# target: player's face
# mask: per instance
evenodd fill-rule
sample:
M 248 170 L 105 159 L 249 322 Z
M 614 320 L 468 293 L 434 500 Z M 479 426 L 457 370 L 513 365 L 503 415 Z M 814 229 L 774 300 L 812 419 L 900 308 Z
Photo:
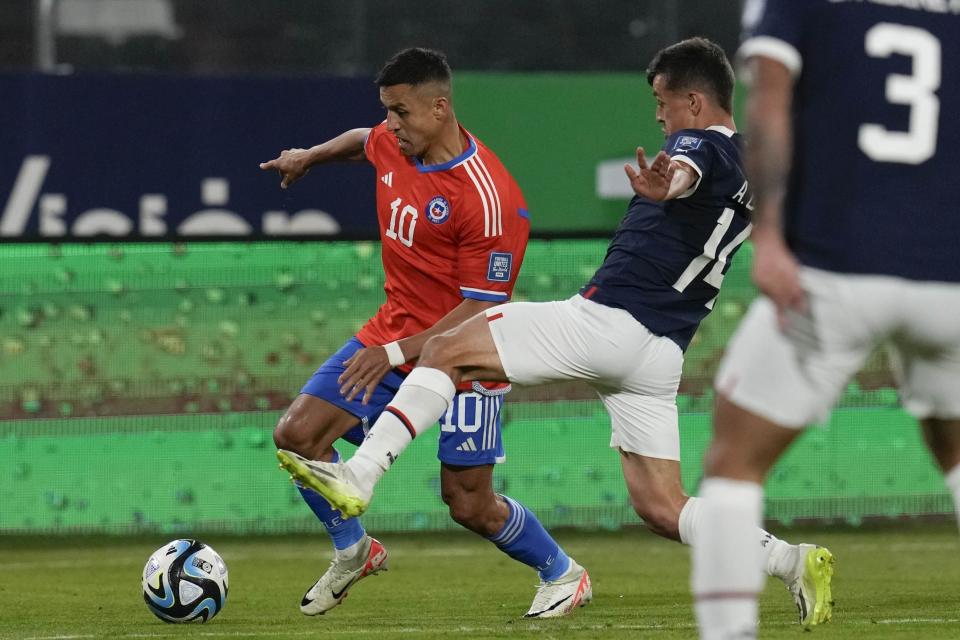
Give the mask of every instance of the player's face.
M 396 136 L 401 153 L 408 156 L 422 156 L 442 130 L 441 114 L 436 101 L 444 99 L 436 96 L 429 86 L 417 87 L 407 84 L 380 87 L 380 99 L 387 111 L 386 121 L 388 130 Z
M 669 136 L 676 131 L 687 128 L 696 128 L 695 124 L 694 101 L 690 92 L 680 91 L 673 91 L 667 88 L 667 81 L 661 73 L 660 75 L 655 76 L 652 83 L 653 93 L 657 103 L 656 114 L 656 120 L 660 124 L 665 136 Z

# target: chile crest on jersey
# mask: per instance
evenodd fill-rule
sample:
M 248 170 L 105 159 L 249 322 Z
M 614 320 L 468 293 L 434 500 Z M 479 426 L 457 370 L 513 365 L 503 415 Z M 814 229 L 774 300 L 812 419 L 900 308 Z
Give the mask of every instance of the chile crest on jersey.
M 425 208 L 425 212 L 428 220 L 434 224 L 441 224 L 449 218 L 451 211 L 450 203 L 441 195 L 437 195 L 429 201 Z

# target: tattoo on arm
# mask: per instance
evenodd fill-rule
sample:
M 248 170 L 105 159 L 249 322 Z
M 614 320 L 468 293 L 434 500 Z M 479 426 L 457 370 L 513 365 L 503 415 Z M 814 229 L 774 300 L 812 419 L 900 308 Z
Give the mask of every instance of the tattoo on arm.
M 753 59 L 755 81 L 747 102 L 748 139 L 746 165 L 751 186 L 757 198 L 754 219 L 755 226 L 782 229 L 782 206 L 786 192 L 792 157 L 792 133 L 791 110 L 793 79 L 789 72 L 781 63 L 768 59 Z

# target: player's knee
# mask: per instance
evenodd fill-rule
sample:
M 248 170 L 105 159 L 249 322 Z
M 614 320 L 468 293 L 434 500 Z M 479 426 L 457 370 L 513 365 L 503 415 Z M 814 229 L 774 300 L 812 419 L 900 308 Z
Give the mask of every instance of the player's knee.
M 679 513 L 671 505 L 633 499 L 632 501 L 635 512 L 642 519 L 649 530 L 658 535 L 670 539 L 679 540 Z
M 304 427 L 296 414 L 287 411 L 279 420 L 274 429 L 273 434 L 274 443 L 278 449 L 283 449 L 303 454 L 302 450 L 306 448 L 308 444 L 303 435 L 308 431 Z
M 427 366 L 435 368 L 442 368 L 447 365 L 450 358 L 457 343 L 456 339 L 451 336 L 441 334 L 428 339 L 421 351 L 418 363 L 421 366 Z
M 469 530 L 486 535 L 486 511 L 484 502 L 478 494 L 455 488 L 453 489 L 444 489 L 441 494 L 444 502 L 448 506 L 450 517 L 460 525 Z
M 459 524 L 469 528 L 468 524 L 473 520 L 476 510 L 474 506 L 474 501 L 470 499 L 469 494 L 457 488 L 452 489 L 446 488 L 442 488 L 441 495 L 443 501 L 448 507 L 449 513 L 452 519 Z

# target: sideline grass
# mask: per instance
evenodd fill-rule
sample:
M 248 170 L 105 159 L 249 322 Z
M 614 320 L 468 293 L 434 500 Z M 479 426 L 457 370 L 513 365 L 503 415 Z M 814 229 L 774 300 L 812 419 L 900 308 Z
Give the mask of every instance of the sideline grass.
M 230 569 L 230 596 L 223 613 L 206 625 L 167 625 L 155 619 L 143 605 L 138 578 L 148 554 L 167 538 L 0 538 L 0 640 L 68 640 L 118 638 L 450 638 L 691 638 L 696 636 L 688 591 L 689 563 L 687 548 L 658 539 L 640 528 L 616 533 L 559 532 L 558 538 L 570 554 L 589 569 L 594 582 L 595 602 L 567 619 L 531 622 L 520 618 L 533 598 L 535 575 L 478 538 L 466 534 L 381 536 L 390 553 L 390 572 L 360 582 L 343 606 L 322 617 L 303 617 L 296 608 L 302 593 L 326 567 L 326 545 L 322 537 L 239 538 L 211 537 L 206 540 L 222 554 Z M 783 538 L 826 543 L 838 557 L 834 591 L 837 603 L 833 622 L 814 631 L 818 639 L 892 637 L 926 639 L 960 637 L 960 614 L 957 610 L 957 577 L 960 573 L 960 542 L 954 526 L 909 524 L 890 528 L 854 530 L 782 531 Z M 800 631 L 791 599 L 778 580 L 771 579 L 762 600 L 762 638 L 809 638 Z

